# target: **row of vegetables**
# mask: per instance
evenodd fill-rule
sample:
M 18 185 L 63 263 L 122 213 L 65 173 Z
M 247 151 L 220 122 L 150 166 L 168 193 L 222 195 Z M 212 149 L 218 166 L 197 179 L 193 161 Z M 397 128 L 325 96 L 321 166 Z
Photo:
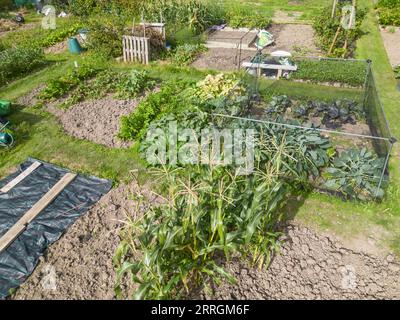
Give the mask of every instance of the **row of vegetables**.
M 236 167 L 232 165 L 221 166 L 196 164 L 149 164 L 150 169 L 165 199 L 164 204 L 148 209 L 139 221 L 128 224 L 122 233 L 122 240 L 114 259 L 117 269 L 118 281 L 115 292 L 123 296 L 124 291 L 122 283 L 127 273 L 137 286 L 135 297 L 141 299 L 171 299 L 190 296 L 193 289 L 211 290 L 213 284 L 219 284 L 223 279 L 235 283 L 235 279 L 224 267 L 224 263 L 234 256 L 241 256 L 260 268 L 268 264 L 278 245 L 279 233 L 276 227 L 284 211 L 283 206 L 290 196 L 310 188 L 310 181 L 323 177 L 325 188 L 339 192 L 353 199 L 370 199 L 383 196 L 383 189 L 377 188 L 384 161 L 366 149 L 337 152 L 329 138 L 312 129 L 301 130 L 279 124 L 265 124 L 229 116 L 247 117 L 250 105 L 249 93 L 246 85 L 233 76 L 220 75 L 210 76 L 196 84 L 190 83 L 175 89 L 168 85 L 175 97 L 171 100 L 162 99 L 163 93 L 153 93 L 161 95 L 159 101 L 152 96 L 152 109 L 158 111 L 146 125 L 146 132 L 162 132 L 160 139 L 168 141 L 170 121 L 177 123 L 178 131 L 189 128 L 198 133 L 207 128 L 232 129 L 252 129 L 256 131 L 254 147 L 254 172 L 245 176 L 239 175 Z M 145 156 L 155 141 L 146 139 L 146 133 L 135 137 L 141 142 L 140 150 Z M 184 145 L 188 141 L 178 141 L 178 147 Z M 215 113 L 224 114 L 229 117 L 216 117 Z M 144 112 L 139 106 L 137 112 Z M 281 96 L 280 103 L 286 102 Z M 135 112 L 131 117 L 138 117 Z

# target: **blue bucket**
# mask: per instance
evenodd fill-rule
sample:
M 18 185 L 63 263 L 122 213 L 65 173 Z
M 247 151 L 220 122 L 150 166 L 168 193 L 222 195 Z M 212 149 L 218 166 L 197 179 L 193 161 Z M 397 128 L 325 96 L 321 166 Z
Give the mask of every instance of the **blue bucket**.
M 74 37 L 72 37 L 68 39 L 68 47 L 70 52 L 74 54 L 80 54 L 82 52 L 82 48 L 79 43 L 79 41 Z

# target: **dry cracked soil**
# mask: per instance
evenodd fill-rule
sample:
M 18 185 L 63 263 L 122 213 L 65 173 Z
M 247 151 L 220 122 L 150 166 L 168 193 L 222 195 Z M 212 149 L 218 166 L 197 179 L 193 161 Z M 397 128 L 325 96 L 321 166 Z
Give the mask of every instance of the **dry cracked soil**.
M 237 258 L 226 264 L 226 268 L 238 279 L 237 286 L 223 282 L 219 287 L 215 287 L 212 294 L 205 290 L 190 297 L 205 299 L 378 299 L 400 299 L 400 267 L 394 255 L 390 254 L 384 258 L 346 248 L 339 240 L 295 223 L 285 227 L 280 251 L 273 259 L 269 268 L 260 270 L 252 267 L 245 261 Z M 106 195 L 85 215 L 73 225 L 59 241 L 50 247 L 31 276 L 16 292 L 13 299 L 115 299 L 114 291 L 115 275 L 112 258 L 119 242 L 119 233 L 127 217 L 136 219 L 144 209 L 143 204 L 138 207 L 134 195 L 143 194 L 143 188 L 135 184 L 119 186 Z M 49 275 L 49 270 L 53 270 L 56 286 L 52 288 L 46 287 L 46 279 Z M 158 202 L 152 194 L 146 193 L 150 203 Z M 126 285 L 126 292 L 132 292 L 133 288 Z

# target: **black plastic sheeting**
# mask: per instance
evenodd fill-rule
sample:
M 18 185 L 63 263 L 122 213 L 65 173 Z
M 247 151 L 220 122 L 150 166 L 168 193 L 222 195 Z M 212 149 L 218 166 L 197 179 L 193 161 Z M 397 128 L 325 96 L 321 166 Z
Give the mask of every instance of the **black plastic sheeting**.
M 108 180 L 78 175 L 59 195 L 46 209 L 41 212 L 38 216 L 16 240 L 5 250 L 0 255 L 0 300 L 10 295 L 10 289 L 19 287 L 29 276 L 34 271 L 39 259 L 44 253 L 47 247 L 59 239 L 67 229 L 105 194 L 111 189 L 112 183 Z M 21 182 L 7 193 L 0 193 L 0 238 L 69 171 L 41 161 L 42 165 L 29 175 Z M 38 159 L 29 159 L 21 165 L 19 171 L 0 181 L 0 189 Z

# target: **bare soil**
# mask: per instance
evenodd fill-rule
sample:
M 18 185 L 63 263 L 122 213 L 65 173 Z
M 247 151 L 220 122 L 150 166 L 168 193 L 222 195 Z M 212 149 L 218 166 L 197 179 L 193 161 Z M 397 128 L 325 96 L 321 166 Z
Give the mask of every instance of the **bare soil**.
M 214 31 L 210 33 L 207 40 L 209 41 L 224 42 L 236 44 L 238 44 L 242 43 L 242 46 L 249 46 L 254 40 L 256 36 L 256 32 L 252 31 L 248 32 L 240 31 L 227 31 L 222 30 L 218 31 Z
M 189 298 L 212 299 L 400 299 L 400 266 L 393 253 L 381 258 L 363 251 L 350 249 L 331 235 L 317 233 L 313 230 L 296 224 L 291 224 L 285 228 L 281 250 L 273 259 L 269 269 L 259 269 L 251 266 L 244 260 L 235 258 L 225 266 L 238 280 L 237 286 L 224 282 L 218 287 L 213 288 L 212 294 L 204 290 L 199 294 L 193 293 Z M 118 234 L 126 217 L 137 218 L 141 213 L 140 209 L 135 211 L 135 202 L 130 195 L 139 192 L 137 185 L 118 187 L 102 198 L 100 202 L 73 226 L 67 232 L 59 241 L 50 248 L 32 275 L 14 295 L 12 299 L 114 299 L 115 272 L 112 263 L 112 258 L 119 242 Z M 51 289 L 45 287 L 46 280 L 49 276 L 49 270 L 53 270 L 56 286 Z M 127 292 L 132 293 L 134 288 L 125 283 Z M 152 202 L 158 201 L 153 197 Z
M 280 23 L 278 24 L 289 23 L 296 23 L 301 16 L 302 16 L 303 12 L 297 11 L 285 12 L 287 11 L 276 10 L 274 14 L 273 19 L 274 23 Z
M 124 148 L 129 147 L 132 143 L 121 141 L 117 136 L 120 130 L 120 120 L 122 116 L 126 116 L 133 112 L 136 107 L 143 97 L 131 100 L 118 100 L 110 96 L 97 100 L 90 100 L 79 103 L 65 110 L 58 107 L 53 104 L 48 107 L 49 112 L 55 115 L 59 120 L 66 133 L 80 139 L 85 139 L 108 147 L 119 148 Z
M 239 54 L 239 50 L 234 49 L 222 48 L 210 48 L 208 51 L 200 55 L 198 59 L 191 65 L 194 67 L 200 69 L 213 69 L 221 71 L 236 71 L 240 65 L 244 62 L 250 62 L 257 52 L 253 51 L 248 51 L 242 50 L 241 57 L 240 59 Z
M 132 199 L 140 194 L 146 197 L 148 205 L 155 202 L 157 198 L 150 193 L 146 187 L 141 187 L 135 183 L 128 185 L 122 185 L 112 190 L 70 228 L 69 228 L 61 239 L 49 248 L 45 255 L 41 258 L 37 267 L 31 276 L 18 290 L 12 299 L 89 299 L 93 300 L 102 299 L 114 299 L 115 272 L 112 260 L 116 249 L 120 241 L 119 233 L 128 217 L 134 219 L 140 217 L 145 207 Z M 55 286 L 51 287 L 46 286 L 50 275 L 55 281 Z
M 68 48 L 68 44 L 67 40 L 60 42 L 52 46 L 47 48 L 44 50 L 45 54 L 57 54 L 61 53 L 66 52 Z
M 228 299 L 400 299 L 400 279 L 398 275 L 400 271 L 400 265 L 391 253 L 384 259 L 359 251 L 354 251 L 343 246 L 341 242 L 331 236 L 323 235 L 303 226 L 295 225 L 290 225 L 285 229 L 284 243 L 278 255 L 273 260 L 268 270 L 261 270 L 251 267 L 244 261 L 240 259 L 235 259 L 225 267 L 239 280 L 236 286 L 225 283 L 215 289 L 214 295 L 200 294 L 199 298 Z
M 304 24 L 274 24 L 267 30 L 275 36 L 275 43 L 264 49 L 263 52 L 268 53 L 279 50 L 289 51 L 298 55 L 321 56 L 322 52 L 316 47 L 314 40 L 314 31 L 312 26 Z M 200 69 L 213 69 L 223 71 L 234 71 L 244 62 L 250 62 L 255 55 L 257 51 L 246 50 L 242 50 L 242 55 L 240 60 L 240 64 L 238 63 L 239 57 L 239 50 L 224 48 L 212 48 L 200 55 L 198 59 L 191 66 Z M 237 43 L 239 41 L 232 38 L 241 33 L 237 31 L 233 32 L 226 31 L 222 31 L 218 33 L 222 35 L 227 34 L 224 40 L 210 38 L 210 40 L 225 42 Z
M 388 27 L 384 28 L 381 28 L 381 34 L 390 62 L 393 67 L 400 65 L 400 28 L 398 27 Z M 394 31 L 395 32 L 390 32 L 390 31 Z
M 287 51 L 293 53 L 295 52 L 299 54 L 302 53 L 305 55 L 314 56 L 319 56 L 323 53 L 315 46 L 315 34 L 313 29 L 311 25 L 303 24 L 274 24 L 267 30 L 274 35 L 275 39 L 275 43 L 271 45 L 264 49 L 264 52 L 271 52 L 279 50 Z
M 16 30 L 22 30 L 34 28 L 37 24 L 36 22 L 21 24 L 21 25 L 11 20 L 7 19 L 0 19 L 0 38 L 4 36 L 9 32 L 12 32 Z

